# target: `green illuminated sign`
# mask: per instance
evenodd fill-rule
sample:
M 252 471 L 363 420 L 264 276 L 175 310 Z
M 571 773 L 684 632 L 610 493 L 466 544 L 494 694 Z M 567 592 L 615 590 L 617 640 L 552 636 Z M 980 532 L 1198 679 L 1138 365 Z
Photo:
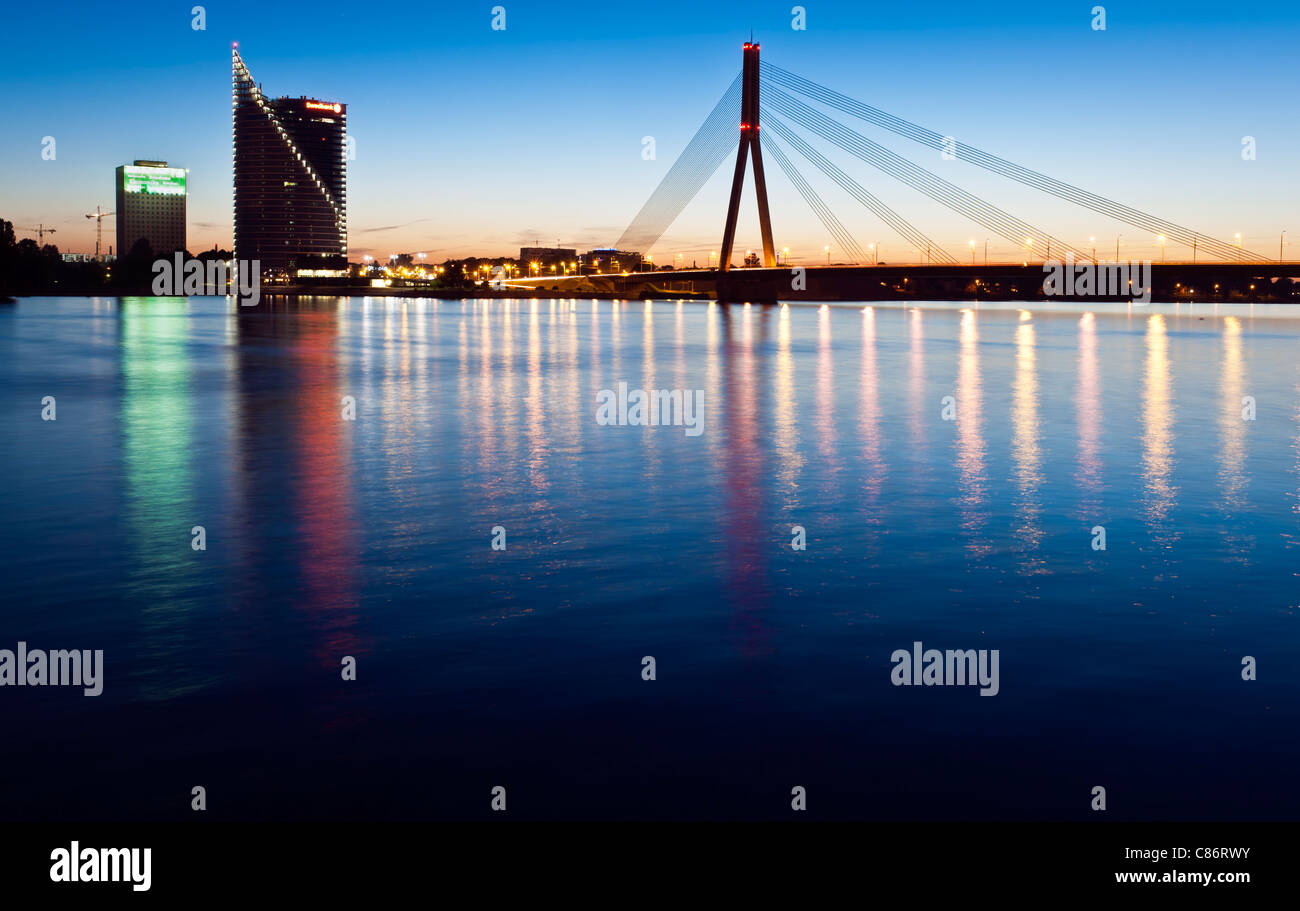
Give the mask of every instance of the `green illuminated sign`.
M 125 192 L 173 196 L 185 196 L 186 169 L 133 166 L 124 166 L 123 176 Z

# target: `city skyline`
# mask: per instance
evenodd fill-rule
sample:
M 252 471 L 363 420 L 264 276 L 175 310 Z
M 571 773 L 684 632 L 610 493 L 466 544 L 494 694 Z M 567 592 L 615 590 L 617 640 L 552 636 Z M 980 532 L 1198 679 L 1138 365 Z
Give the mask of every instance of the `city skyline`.
M 1275 256 L 1298 183 L 1294 151 L 1300 144 L 1290 111 L 1284 55 L 1251 54 L 1251 48 L 1294 42 L 1300 17 L 1276 3 L 1244 12 L 1200 4 L 1180 6 L 1177 26 L 1159 21 L 1174 8 L 1110 9 L 1106 32 L 1092 31 L 1086 11 L 1058 10 L 1028 18 L 1026 4 L 975 13 L 947 3 L 923 23 L 902 9 L 858 14 L 839 3 L 807 10 L 807 31 L 795 31 L 785 6 L 758 14 L 730 7 L 666 25 L 612 11 L 589 23 L 576 7 L 568 31 L 534 3 L 508 6 L 505 31 L 492 31 L 488 9 L 439 11 L 435 28 L 348 28 L 344 40 L 285 13 L 243 17 L 239 4 L 208 11 L 205 31 L 193 31 L 190 15 L 151 16 L 132 25 L 133 42 L 149 51 L 121 61 L 81 53 L 105 29 L 72 19 L 59 50 L 32 61 L 21 47 L 4 81 L 13 128 L 0 144 L 9 174 L 2 207 L 24 237 L 39 223 L 59 231 L 50 240 L 66 252 L 93 251 L 94 227 L 83 213 L 111 205 L 113 168 L 139 158 L 156 158 L 190 170 L 190 251 L 232 246 L 228 65 L 235 40 L 270 96 L 309 94 L 348 105 L 357 158 L 348 163 L 349 258 L 421 251 L 434 261 L 467 255 L 513 256 L 522 245 L 612 246 L 739 70 L 741 35 L 733 23 L 751 19 L 768 59 L 918 123 L 1231 242 Z M 1129 228 L 863 127 L 872 138 L 1079 246 L 1111 248 L 1120 236 L 1124 256 L 1159 258 L 1158 241 Z M 719 244 L 730 174 L 724 165 L 649 254 L 703 264 Z M 981 253 L 988 233 L 850 159 L 844 168 L 960 257 L 974 240 Z M 803 261 L 818 261 L 830 240 L 783 175 L 768 179 L 777 245 Z M 879 244 L 885 259 L 920 258 L 874 218 L 828 186 L 818 186 L 862 245 Z M 741 205 L 736 256 L 760 243 L 753 205 Z M 1193 41 L 1201 55 L 1195 71 L 1211 75 L 1193 90 L 1173 74 Z M 988 241 L 992 258 L 1010 258 L 1016 252 L 995 237 Z M 59 14 L 57 6 L 20 13 L 33 21 Z M 40 157 L 46 135 L 57 142 L 54 161 Z M 1256 160 L 1240 155 L 1246 135 L 1257 143 Z M 654 137 L 654 159 L 643 158 L 646 137 Z M 1191 255 L 1170 245 L 1170 259 Z

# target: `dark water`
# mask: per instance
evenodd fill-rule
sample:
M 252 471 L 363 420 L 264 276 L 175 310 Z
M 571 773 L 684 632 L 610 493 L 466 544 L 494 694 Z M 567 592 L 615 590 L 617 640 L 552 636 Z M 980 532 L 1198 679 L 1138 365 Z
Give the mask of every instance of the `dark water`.
M 210 819 L 486 818 L 493 786 L 507 787 L 509 817 L 790 817 L 791 787 L 807 787 L 809 817 L 1089 819 L 1092 787 L 1107 788 L 1107 818 L 1274 818 L 1300 815 L 1296 778 L 1300 577 L 1300 320 L 1263 307 L 1151 307 L 1090 314 L 959 307 L 722 308 L 702 303 L 338 300 L 238 313 L 222 299 L 30 299 L 0 310 L 4 600 L 0 647 L 104 649 L 104 694 L 63 687 L 0 687 L 7 732 L 0 818 L 189 818 L 192 786 L 207 788 Z M 970 686 L 891 686 L 891 653 L 920 639 L 926 647 L 1000 650 L 1000 693 L 989 699 Z M 597 425 L 596 393 L 619 385 L 705 391 L 703 430 Z M 42 397 L 56 397 L 57 421 L 41 420 Z M 641 680 L 643 655 L 657 659 L 657 680 Z M 340 679 L 343 656 L 357 659 L 357 680 Z M 1258 680 L 1242 681 L 1242 657 L 1258 661 Z M 793 525 L 806 528 L 807 550 L 791 549 Z M 206 551 L 192 550 L 191 529 L 205 527 Z M 506 550 L 491 549 L 493 526 L 506 529 Z M 342 396 L 355 397 L 355 421 L 343 420 Z M 1107 550 L 1092 549 L 1096 525 L 1106 528 Z M 1255 420 L 1243 420 L 1243 396 L 1254 396 Z

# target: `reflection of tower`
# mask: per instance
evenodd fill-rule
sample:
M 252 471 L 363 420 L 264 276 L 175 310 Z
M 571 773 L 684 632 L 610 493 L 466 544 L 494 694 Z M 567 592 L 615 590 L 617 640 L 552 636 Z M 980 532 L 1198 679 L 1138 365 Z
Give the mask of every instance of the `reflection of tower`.
M 352 426 L 341 418 L 339 403 L 338 321 L 335 312 L 305 304 L 293 313 L 263 312 L 237 322 L 242 363 L 237 368 L 239 395 L 238 457 L 235 470 L 239 491 L 237 523 L 244 548 L 241 590 L 250 601 L 292 606 L 308 614 L 306 622 L 316 637 L 312 655 L 322 666 L 337 669 L 341 655 L 361 655 L 368 649 L 358 633 L 358 532 L 349 447 Z M 285 522 L 268 525 L 262 518 L 268 514 L 285 517 Z M 284 358 L 261 355 L 268 350 L 288 353 Z
M 761 312 L 764 322 L 768 311 L 746 306 L 740 312 L 742 339 L 736 340 L 736 318 L 730 308 L 722 308 L 724 328 L 724 372 L 726 444 L 726 487 L 725 520 L 729 547 L 728 588 L 738 607 L 736 618 L 743 638 L 742 651 L 750 654 L 763 651 L 766 635 L 758 611 L 765 607 L 770 597 L 764 554 L 768 534 L 762 508 L 762 493 L 768 480 L 763 464 L 758 394 L 760 382 L 752 325 L 754 312 Z
M 776 262 L 761 153 L 759 121 L 759 44 L 745 43 L 743 53 L 741 123 L 738 151 L 720 256 L 720 270 L 730 270 L 732 253 L 747 154 L 752 150 L 755 185 L 763 247 L 763 266 L 770 268 L 776 267 Z

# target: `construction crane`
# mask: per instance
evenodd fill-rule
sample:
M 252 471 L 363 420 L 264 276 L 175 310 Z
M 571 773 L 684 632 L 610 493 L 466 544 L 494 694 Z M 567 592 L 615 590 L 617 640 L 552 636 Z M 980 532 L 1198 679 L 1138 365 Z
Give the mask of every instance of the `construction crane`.
M 98 205 L 95 213 L 86 214 L 85 218 L 92 218 L 96 219 L 96 242 L 95 257 L 98 262 L 100 254 L 102 235 L 102 218 L 115 214 L 114 212 L 102 212 Z
M 43 240 L 43 236 L 46 232 L 51 234 L 56 233 L 56 229 L 52 228 L 45 228 L 43 224 L 40 224 L 36 226 L 29 226 L 24 230 L 36 230 L 38 233 L 38 243 L 42 248 L 44 245 Z

